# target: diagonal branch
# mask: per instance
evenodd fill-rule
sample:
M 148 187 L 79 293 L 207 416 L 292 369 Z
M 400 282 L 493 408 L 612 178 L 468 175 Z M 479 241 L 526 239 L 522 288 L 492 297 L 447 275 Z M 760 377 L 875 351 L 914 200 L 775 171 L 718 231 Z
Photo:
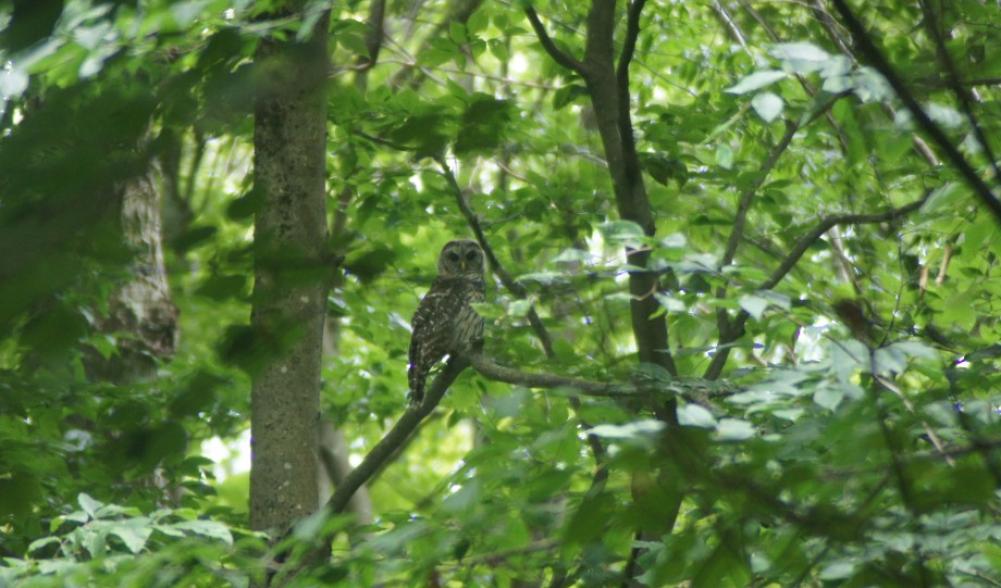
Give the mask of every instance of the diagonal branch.
M 781 156 L 791 143 L 794 136 L 800 127 L 798 123 L 786 120 L 786 132 L 779 142 L 773 148 L 757 173 L 754 181 L 745 189 L 741 195 L 731 232 L 719 267 L 724 267 L 732 263 L 743 235 L 747 217 L 751 204 L 758 190 L 763 184 Z
M 329 514 L 337 514 L 343 512 L 352 496 L 358 488 L 374 475 L 408 438 L 420 422 L 430 414 L 438 404 L 450 386 L 464 369 L 468 366 L 468 362 L 457 358 L 450 359 L 444 369 L 434 380 L 428 389 L 422 403 L 409 406 L 393 427 L 364 458 L 362 462 L 349 473 L 335 491 L 324 507 Z
M 986 156 L 994 172 L 994 176 L 997 181 L 1001 181 L 1001 170 L 992 148 L 975 115 L 969 96 L 969 91 L 963 88 L 955 62 L 952 58 L 945 43 L 938 19 L 928 0 L 921 0 L 920 4 L 924 14 L 924 22 L 935 44 L 939 58 L 947 74 L 947 81 L 968 119 L 972 129 Z
M 544 26 L 534 8 L 530 4 L 525 7 L 525 12 L 535 33 L 546 52 L 560 65 L 575 72 L 583 77 L 587 78 L 587 72 L 584 64 L 557 47 L 552 39 L 548 34 Z
M 855 39 L 862 53 L 874 67 L 882 74 L 918 124 L 942 150 L 950 162 L 962 176 L 984 206 L 1001 222 L 1001 201 L 992 193 L 991 189 L 977 173 L 937 124 L 932 121 L 868 34 L 862 24 L 848 6 L 845 0 L 832 0 L 847 27 Z
M 823 114 L 829 114 L 829 108 L 845 94 L 836 94 L 806 117 L 796 122 L 787 120 L 785 133 L 778 143 L 774 146 L 756 174 L 756 179 L 741 193 L 732 229 L 719 265 L 721 269 L 732 263 L 740 243 L 743 240 L 748 212 L 755 196 L 782 155 L 789 146 L 797 131 Z M 717 323 L 720 340 L 730 337 L 731 326 L 726 309 L 720 307 L 717 311 Z M 716 292 L 716 297 L 722 300 L 726 295 L 726 285 L 721 285 Z
M 767 279 L 758 285 L 757 289 L 764 290 L 770 289 L 777 285 L 792 269 L 809 248 L 834 226 L 856 224 L 872 224 L 896 220 L 919 209 L 927 200 L 931 194 L 930 190 L 917 200 L 906 205 L 877 213 L 865 214 L 840 214 L 826 217 L 800 238 L 789 253 Z M 730 345 L 744 334 L 744 328 L 750 316 L 745 310 L 741 310 L 725 337 L 721 337 L 718 348 L 704 375 L 707 380 L 716 380 L 721 374 L 730 350 Z

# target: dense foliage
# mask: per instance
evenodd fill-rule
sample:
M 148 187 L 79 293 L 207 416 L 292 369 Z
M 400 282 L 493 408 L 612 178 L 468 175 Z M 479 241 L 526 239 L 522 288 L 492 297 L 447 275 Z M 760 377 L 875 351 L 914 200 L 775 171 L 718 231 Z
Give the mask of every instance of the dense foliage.
M 333 557 L 295 577 L 306 585 L 619 585 L 998 585 L 1001 581 L 1001 419 L 998 390 L 1001 230 L 982 192 L 1001 198 L 1001 7 L 979 0 L 850 2 L 877 47 L 874 54 L 848 25 L 840 2 L 634 0 L 614 11 L 616 60 L 636 34 L 624 90 L 643 176 L 638 178 L 657 228 L 623 218 L 615 160 L 603 140 L 599 81 L 573 69 L 592 49 L 589 1 L 476 1 L 34 0 L 0 5 L 0 584 L 221 585 L 264 581 L 268 559 L 334 533 Z M 496 254 L 488 284 L 486 357 L 516 371 L 517 386 L 470 368 L 367 488 L 374 515 L 369 525 L 344 514 L 308 518 L 280 542 L 248 527 L 247 474 L 218 467 L 200 449 L 211 438 L 235 445 L 249 426 L 250 380 L 265 350 L 249 341 L 256 202 L 252 179 L 254 92 L 267 72 L 253 57 L 263 38 L 305 40 L 329 10 L 327 191 L 332 259 L 338 260 L 327 305 L 328 341 L 323 370 L 323 416 L 345 436 L 355 466 L 406 409 L 408 320 L 433 276 L 438 250 L 451 238 L 477 236 Z M 122 223 L 123 184 L 155 176 L 167 279 L 177 319 L 177 348 L 149 350 L 149 333 L 114 318 L 138 274 L 128 223 Z M 638 299 L 657 301 L 670 347 L 644 362 L 634 330 Z M 931 132 L 879 71 L 882 54 L 941 135 Z M 630 273 L 660 280 L 652 291 L 630 294 Z M 528 373 L 577 378 L 592 386 L 559 379 L 528 381 Z M 121 368 L 139 356 L 153 369 Z M 640 269 L 626 250 L 650 254 Z

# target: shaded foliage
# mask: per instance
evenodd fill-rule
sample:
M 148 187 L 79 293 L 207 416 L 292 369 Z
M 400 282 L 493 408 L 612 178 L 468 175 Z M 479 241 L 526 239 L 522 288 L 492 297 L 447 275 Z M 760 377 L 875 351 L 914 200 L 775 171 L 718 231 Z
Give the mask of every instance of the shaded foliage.
M 626 95 L 636 154 L 656 233 L 621 216 L 593 78 L 584 78 L 589 3 L 554 0 L 531 3 L 535 24 L 517 3 L 387 2 L 382 46 L 372 48 L 367 2 L 297 2 L 284 17 L 266 16 L 281 2 L 0 2 L 0 529 L 0 578 L 40 586 L 87 578 L 110 584 L 244 584 L 265 578 L 263 563 L 279 551 L 296 559 L 332 536 L 334 556 L 290 579 L 301 582 L 604 586 L 631 580 L 644 585 L 992 585 L 1001 579 L 998 376 L 1001 230 L 938 141 L 946 140 L 995 196 L 1000 109 L 1001 11 L 991 2 L 848 2 L 940 136 L 926 134 L 831 3 L 618 3 L 613 34 L 616 57 L 630 31 L 628 6 L 640 7 Z M 329 259 L 343 260 L 327 301 L 328 321 L 337 321 L 338 351 L 323 359 L 323 412 L 344 431 L 357 463 L 405 411 L 408 318 L 428 285 L 441 244 L 480 232 L 496 262 L 481 313 L 489 321 L 485 354 L 516 373 L 505 381 L 483 370 L 463 371 L 438 407 L 401 444 L 369 481 L 376 522 L 359 530 L 346 515 L 304 518 L 277 546 L 247 531 L 246 476 L 224 471 L 200 454 L 208 439 L 233 440 L 249 426 L 249 375 L 275 352 L 249 330 L 254 216 L 262 202 L 251 186 L 252 104 L 267 70 L 252 58 L 264 36 L 304 40 L 325 11 L 330 9 L 327 164 Z M 179 350 L 148 378 L 126 383 L 100 380 L 85 368 L 88 355 L 114 360 L 134 333 L 101 330 L 112 293 L 132 275 L 119 217 L 120 185 L 151 168 L 161 169 L 168 275 L 180 321 Z M 675 375 L 640 352 L 630 320 L 640 298 L 665 320 Z M 650 292 L 629 292 L 629 273 L 662 282 Z M 666 401 L 676 402 L 677 425 L 664 415 Z M 309 280 L 332 277 L 305 267 Z

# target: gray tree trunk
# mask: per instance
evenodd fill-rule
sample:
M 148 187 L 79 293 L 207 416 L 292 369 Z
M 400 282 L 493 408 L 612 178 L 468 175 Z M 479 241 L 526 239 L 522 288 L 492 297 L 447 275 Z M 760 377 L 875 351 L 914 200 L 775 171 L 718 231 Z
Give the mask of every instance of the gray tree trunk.
M 254 158 L 254 188 L 258 207 L 255 220 L 255 280 L 252 317 L 257 364 L 253 366 L 251 410 L 252 451 L 251 460 L 250 516 L 253 529 L 284 531 L 293 521 L 314 512 L 319 505 L 316 479 L 322 337 L 328 272 L 324 266 L 327 237 L 325 200 L 326 82 L 327 70 L 326 43 L 328 19 L 318 21 L 311 39 L 305 42 L 264 40 L 257 52 L 260 86 L 255 107 Z
M 169 358 L 175 351 L 177 336 L 177 310 L 172 301 L 165 267 L 162 240 L 160 191 L 157 185 L 159 169 L 154 163 L 146 173 L 131 179 L 118 187 L 120 202 L 120 219 L 123 237 L 134 256 L 130 267 L 132 278 L 121 286 L 112 296 L 107 317 L 99 321 L 98 328 L 103 332 L 112 333 L 118 331 L 130 332 L 134 337 L 119 341 L 117 355 L 105 360 L 95 353 L 87 354 L 86 367 L 91 377 L 114 382 L 123 383 L 146 379 L 155 375 L 157 360 Z

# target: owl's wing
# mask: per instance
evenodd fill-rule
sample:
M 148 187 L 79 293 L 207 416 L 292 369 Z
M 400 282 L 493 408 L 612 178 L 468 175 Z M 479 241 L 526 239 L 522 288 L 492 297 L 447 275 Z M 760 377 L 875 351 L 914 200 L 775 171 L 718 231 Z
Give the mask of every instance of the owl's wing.
M 409 354 L 408 377 L 411 401 L 422 402 L 425 381 L 430 368 L 447 353 L 451 320 L 450 303 L 455 294 L 445 281 L 436 279 L 428 292 L 420 302 L 412 320 L 412 333 Z

